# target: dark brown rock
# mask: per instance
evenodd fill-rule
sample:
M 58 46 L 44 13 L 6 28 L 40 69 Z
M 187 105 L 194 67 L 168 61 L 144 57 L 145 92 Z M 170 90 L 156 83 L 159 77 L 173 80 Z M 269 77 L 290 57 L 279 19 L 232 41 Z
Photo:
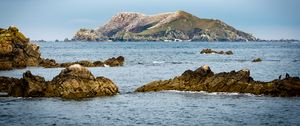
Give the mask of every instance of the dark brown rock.
M 216 74 L 213 73 L 208 66 L 203 66 L 194 71 L 190 70 L 185 71 L 182 75 L 169 80 L 164 80 L 154 81 L 136 89 L 136 92 L 143 92 L 156 91 L 169 90 L 192 91 L 196 91 L 219 92 L 231 92 L 246 93 L 250 93 L 259 95 L 261 94 L 275 96 L 300 96 L 300 81 L 299 77 L 289 77 L 282 80 L 274 80 L 270 82 L 266 82 L 254 81 L 250 75 L 250 71 L 246 69 L 238 71 L 224 72 Z
M 231 51 L 225 51 L 227 52 L 221 51 L 216 51 L 211 49 L 205 48 L 207 49 L 203 49 L 200 53 L 201 54 L 216 54 L 229 55 L 233 55 L 233 52 Z
M 260 58 L 256 58 L 251 61 L 253 62 L 261 62 L 263 60 Z
M 93 62 L 85 60 L 73 62 L 59 63 L 61 64 L 57 63 L 56 62 L 54 59 L 42 59 L 39 65 L 46 68 L 50 68 L 65 67 L 65 68 L 75 64 L 80 64 L 81 66 L 88 67 L 104 67 L 104 63 L 105 64 L 112 67 L 123 66 L 124 61 L 124 57 L 122 56 L 117 57 L 119 58 L 115 58 L 113 57 L 103 62 L 101 61 L 97 61 Z
M 16 78 L 4 77 L 0 77 L 0 92 L 8 92 L 9 88 L 11 85 L 20 84 L 21 83 L 21 79 Z
M 44 93 L 46 82 L 44 78 L 39 76 L 32 75 L 30 71 L 26 71 L 23 75 L 22 82 L 20 83 L 16 83 L 10 87 L 8 93 L 10 96 L 21 97 L 40 97 L 44 96 Z
M 120 56 L 116 58 L 114 57 L 109 59 L 104 62 L 104 64 L 109 65 L 111 67 L 119 66 L 123 66 L 124 61 L 124 57 L 122 56 Z

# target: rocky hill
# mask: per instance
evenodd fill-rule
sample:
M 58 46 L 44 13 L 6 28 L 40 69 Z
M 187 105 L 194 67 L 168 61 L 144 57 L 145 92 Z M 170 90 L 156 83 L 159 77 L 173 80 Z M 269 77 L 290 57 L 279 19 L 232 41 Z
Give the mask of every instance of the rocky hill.
M 177 12 L 164 13 L 153 15 L 146 15 L 139 13 L 128 12 L 124 12 L 120 13 L 115 16 L 106 24 L 95 29 L 81 29 L 75 33 L 74 39 L 80 41 L 142 41 L 253 41 L 258 40 L 250 34 L 240 31 L 236 29 L 231 26 L 226 24 L 220 20 L 206 19 L 199 18 L 188 13 L 183 11 L 175 11 Z

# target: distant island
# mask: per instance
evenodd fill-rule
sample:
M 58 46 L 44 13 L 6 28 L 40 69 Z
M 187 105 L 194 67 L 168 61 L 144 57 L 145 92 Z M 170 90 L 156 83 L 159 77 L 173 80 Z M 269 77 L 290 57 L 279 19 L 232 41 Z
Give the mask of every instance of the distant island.
M 120 13 L 115 16 L 106 24 L 95 29 L 87 29 L 83 28 L 76 32 L 72 40 L 79 41 L 256 41 L 260 40 L 248 33 L 238 30 L 231 26 L 219 20 L 207 19 L 199 18 L 191 14 L 184 11 L 179 10 L 179 11 L 167 13 L 163 13 L 152 15 L 147 15 L 140 13 L 128 12 L 124 12 Z

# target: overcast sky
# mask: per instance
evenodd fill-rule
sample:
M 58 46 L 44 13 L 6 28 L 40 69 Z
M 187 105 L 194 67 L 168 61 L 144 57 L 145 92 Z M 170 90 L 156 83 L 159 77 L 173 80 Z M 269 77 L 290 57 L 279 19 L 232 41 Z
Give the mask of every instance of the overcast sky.
M 62 39 L 66 37 L 71 38 L 77 30 L 84 27 L 87 28 L 95 28 L 106 23 L 112 16 L 120 12 L 139 12 L 147 14 L 153 14 L 165 12 L 172 12 L 178 10 L 183 10 L 201 18 L 219 19 L 232 26 L 238 29 L 252 34 L 263 39 L 276 39 L 287 38 L 300 39 L 300 0 L 0 0 L 0 5 L 1 9 L 0 14 L 0 27 L 5 28 L 11 25 L 17 26 L 24 34 L 32 39 L 43 39 L 47 40 Z

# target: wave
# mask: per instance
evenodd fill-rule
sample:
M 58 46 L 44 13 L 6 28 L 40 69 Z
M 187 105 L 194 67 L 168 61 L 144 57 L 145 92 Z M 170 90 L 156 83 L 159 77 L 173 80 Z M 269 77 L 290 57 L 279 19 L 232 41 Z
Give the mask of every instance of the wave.
M 249 96 L 263 96 L 261 95 L 255 95 L 250 93 L 246 93 L 230 92 L 215 92 L 199 91 L 186 91 L 170 90 L 164 90 L 166 91 L 162 91 L 160 92 L 173 93 L 189 93 L 196 94 L 211 95 L 223 95 L 236 96 L 240 95 Z
M 166 62 L 164 61 L 154 61 L 151 63 L 156 64 L 162 64 Z

